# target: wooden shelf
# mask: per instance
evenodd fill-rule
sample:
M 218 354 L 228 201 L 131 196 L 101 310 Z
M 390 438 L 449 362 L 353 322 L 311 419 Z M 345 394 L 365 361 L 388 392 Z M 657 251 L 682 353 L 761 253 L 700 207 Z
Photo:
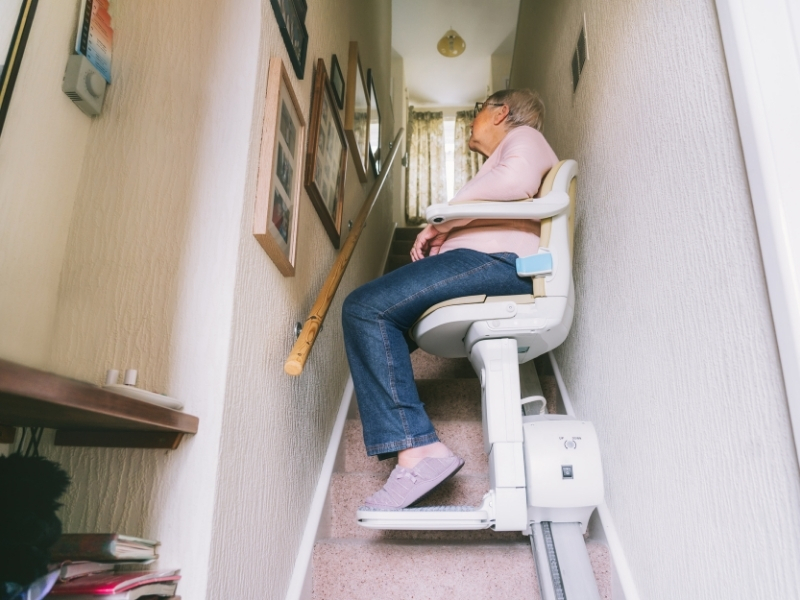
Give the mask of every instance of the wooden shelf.
M 154 448 L 176 448 L 185 434 L 197 433 L 199 420 L 195 416 L 113 393 L 91 384 L 42 371 L 0 359 L 0 426 L 41 427 L 57 429 L 55 445 Z

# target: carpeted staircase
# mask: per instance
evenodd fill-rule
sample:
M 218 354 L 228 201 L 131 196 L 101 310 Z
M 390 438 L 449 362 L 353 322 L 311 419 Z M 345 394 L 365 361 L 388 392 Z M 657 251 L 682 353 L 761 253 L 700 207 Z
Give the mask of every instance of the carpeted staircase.
M 331 536 L 316 543 L 313 556 L 313 599 L 318 600 L 430 600 L 449 598 L 518 600 L 540 598 L 529 538 L 518 533 L 484 531 L 374 531 L 357 526 L 355 514 L 363 499 L 381 487 L 397 460 L 378 461 L 366 456 L 357 411 L 353 402 L 343 437 L 338 469 L 331 481 L 327 530 Z M 489 486 L 487 457 L 483 454 L 480 385 L 467 359 L 441 359 L 418 350 L 411 355 L 420 395 L 442 441 L 466 461 L 461 471 L 424 501 L 423 505 L 478 505 Z M 610 554 L 605 546 L 589 541 L 588 546 L 603 600 L 611 598 Z M 542 383 L 552 407 L 556 404 L 556 389 L 552 376 L 542 376 Z M 397 229 L 402 240 L 395 236 L 391 254 L 399 242 L 413 242 L 417 229 Z

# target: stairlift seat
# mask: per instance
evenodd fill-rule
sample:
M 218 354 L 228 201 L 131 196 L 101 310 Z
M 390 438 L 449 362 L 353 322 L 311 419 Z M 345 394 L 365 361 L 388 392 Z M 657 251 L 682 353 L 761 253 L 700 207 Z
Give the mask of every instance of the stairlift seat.
M 434 305 L 423 314 L 411 330 L 411 336 L 420 348 L 432 354 L 448 358 L 469 356 L 472 346 L 480 340 L 511 337 L 518 341 L 518 363 L 524 363 L 560 345 L 567 336 L 573 318 L 574 292 L 572 277 L 572 243 L 574 223 L 577 165 L 574 160 L 565 160 L 556 165 L 544 178 L 537 198 L 514 202 L 478 202 L 453 205 L 433 205 L 427 209 L 428 222 L 439 223 L 462 218 L 518 218 L 541 219 L 540 255 L 547 254 L 552 260 L 552 271 L 534 277 L 532 294 L 519 296 L 473 296 L 457 298 Z M 518 261 L 518 271 L 528 268 L 523 258 Z

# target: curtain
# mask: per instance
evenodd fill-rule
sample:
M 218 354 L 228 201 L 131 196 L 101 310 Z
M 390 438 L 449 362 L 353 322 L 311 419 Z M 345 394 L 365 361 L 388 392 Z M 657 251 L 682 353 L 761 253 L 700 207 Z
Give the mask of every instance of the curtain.
M 475 115 L 474 111 L 470 110 L 468 111 L 458 111 L 456 114 L 455 126 L 454 153 L 454 189 L 456 192 L 468 182 L 477 172 L 484 161 L 484 157 L 476 152 L 471 151 L 468 146 L 468 142 L 471 134 L 471 124 Z
M 418 112 L 409 106 L 407 146 L 409 163 L 406 190 L 406 217 L 409 224 L 425 224 L 425 211 L 428 205 L 447 202 L 446 167 L 444 145 L 444 121 L 442 112 Z

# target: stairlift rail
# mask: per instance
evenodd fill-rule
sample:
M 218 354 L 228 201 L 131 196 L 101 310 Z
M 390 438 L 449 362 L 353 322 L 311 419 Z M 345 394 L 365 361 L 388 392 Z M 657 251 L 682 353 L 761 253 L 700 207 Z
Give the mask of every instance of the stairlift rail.
M 344 274 L 359 238 L 366 224 L 367 219 L 379 195 L 392 167 L 405 131 L 401 128 L 394 139 L 383 169 L 373 185 L 359 212 L 339 255 L 334 263 L 320 292 L 284 365 L 285 373 L 298 377 L 302 372 L 329 308 Z

